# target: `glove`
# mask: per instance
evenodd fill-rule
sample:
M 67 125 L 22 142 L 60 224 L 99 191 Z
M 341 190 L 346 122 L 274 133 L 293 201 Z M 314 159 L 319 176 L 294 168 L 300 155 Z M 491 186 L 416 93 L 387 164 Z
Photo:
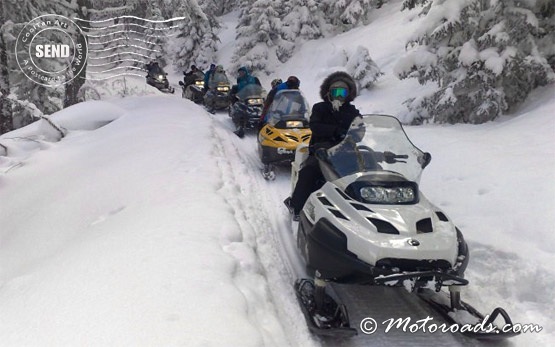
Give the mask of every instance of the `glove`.
M 338 141 L 342 141 L 345 137 L 347 132 L 345 129 L 341 128 L 337 128 L 334 133 L 334 140 Z

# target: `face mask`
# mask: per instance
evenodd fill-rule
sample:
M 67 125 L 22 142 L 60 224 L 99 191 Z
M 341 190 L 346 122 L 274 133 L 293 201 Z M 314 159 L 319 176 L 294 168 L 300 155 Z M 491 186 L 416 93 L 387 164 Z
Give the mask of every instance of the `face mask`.
M 342 106 L 344 102 L 341 100 L 336 99 L 336 100 L 331 101 L 332 105 L 334 111 L 338 111 L 341 106 Z

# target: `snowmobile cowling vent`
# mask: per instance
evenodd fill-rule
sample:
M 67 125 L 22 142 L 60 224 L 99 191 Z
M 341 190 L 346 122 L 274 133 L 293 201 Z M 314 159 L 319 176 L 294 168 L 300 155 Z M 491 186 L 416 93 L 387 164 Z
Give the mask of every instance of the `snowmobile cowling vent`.
M 379 233 L 390 234 L 394 234 L 398 235 L 399 231 L 391 224 L 389 222 L 374 218 L 372 218 L 368 217 L 367 219 L 375 226 L 376 226 L 377 230 Z
M 433 232 L 433 229 L 432 222 L 431 218 L 426 218 L 417 222 L 416 225 L 417 233 L 429 233 Z
M 436 211 L 436 214 L 440 221 L 446 222 L 450 221 L 449 220 L 445 214 L 439 211 Z

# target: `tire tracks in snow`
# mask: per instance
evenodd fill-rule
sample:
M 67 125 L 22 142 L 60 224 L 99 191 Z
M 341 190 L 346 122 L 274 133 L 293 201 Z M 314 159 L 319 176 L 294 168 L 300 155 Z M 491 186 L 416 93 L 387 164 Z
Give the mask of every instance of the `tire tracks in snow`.
M 300 321 L 304 323 L 304 318 L 297 304 L 292 286 L 283 278 L 292 278 L 291 269 L 284 265 L 275 236 L 276 227 L 272 221 L 275 218 L 267 208 L 272 201 L 266 193 L 266 181 L 253 168 L 256 164 L 249 161 L 249 157 L 242 150 L 249 138 L 243 139 L 236 138 L 229 128 L 218 119 L 223 117 L 221 113 L 213 116 L 212 135 L 214 142 L 213 154 L 222 175 L 218 192 L 229 206 L 237 224 L 238 232 L 223 231 L 222 248 L 237 260 L 237 269 L 234 275 L 235 284 L 243 294 L 248 306 L 248 316 L 253 325 L 260 329 L 265 346 L 317 346 L 304 324 L 296 324 Z M 227 117 L 226 122 L 232 122 Z

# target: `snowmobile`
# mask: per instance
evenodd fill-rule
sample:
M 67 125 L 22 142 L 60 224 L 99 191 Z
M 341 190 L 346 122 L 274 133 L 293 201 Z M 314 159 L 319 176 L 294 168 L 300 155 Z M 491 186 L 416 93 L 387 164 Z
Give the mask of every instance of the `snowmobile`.
M 300 90 L 289 89 L 277 92 L 271 105 L 265 116 L 265 123 L 259 132 L 258 139 L 258 152 L 261 160 L 264 165 L 263 177 L 268 180 L 275 180 L 274 164 L 290 163 L 294 158 L 295 151 L 298 145 L 303 144 L 308 144 L 310 139 L 311 133 L 308 122 L 309 107 L 307 102 Z
M 167 78 L 167 74 L 160 66 L 156 65 L 149 71 L 146 77 L 146 81 L 149 85 L 153 86 L 162 92 L 167 93 L 174 93 L 175 89 L 169 85 L 169 82 Z
M 474 329 L 460 332 L 470 337 L 482 339 L 502 339 L 519 334 L 502 330 L 493 322 L 501 316 L 506 326 L 513 326 L 509 316 L 502 308 L 497 308 L 488 316 L 483 315 L 461 299 L 460 289 L 470 282 L 463 277 L 469 260 L 469 250 L 462 233 L 445 213 L 426 199 L 419 189 L 421 173 L 431 160 L 431 154 L 423 152 L 411 143 L 396 117 L 384 115 L 366 115 L 355 119 L 342 143 L 328 149 L 319 148 L 314 153 L 325 179 L 322 187 L 310 195 L 301 212 L 296 235 L 298 249 L 305 261 L 308 273 L 314 275 L 314 279 L 299 279 L 295 284 L 296 294 L 311 331 L 324 336 L 352 336 L 358 332 L 350 326 L 347 308 L 331 292 L 327 282 L 390 286 L 403 286 L 440 313 L 452 324 L 472 324 Z M 292 166 L 292 188 L 295 184 L 301 163 L 308 155 L 305 146 L 298 146 Z M 441 288 L 448 287 L 448 292 Z
M 235 94 L 232 93 L 231 97 L 236 101 L 229 108 L 229 114 L 237 128 L 235 132 L 239 137 L 243 138 L 245 129 L 254 129 L 258 128 L 261 113 L 266 95 L 266 91 L 258 84 L 248 84 Z
M 229 94 L 230 90 L 230 85 L 229 80 L 224 71 L 220 72 L 216 71 L 210 78 L 208 85 L 208 90 L 204 97 L 204 102 L 209 112 L 213 113 L 216 110 L 220 110 L 229 108 L 230 102 Z
M 203 102 L 204 90 L 204 74 L 202 71 L 198 71 L 185 77 L 185 82 L 179 81 L 179 84 L 182 88 L 182 97 L 191 100 L 199 105 Z

